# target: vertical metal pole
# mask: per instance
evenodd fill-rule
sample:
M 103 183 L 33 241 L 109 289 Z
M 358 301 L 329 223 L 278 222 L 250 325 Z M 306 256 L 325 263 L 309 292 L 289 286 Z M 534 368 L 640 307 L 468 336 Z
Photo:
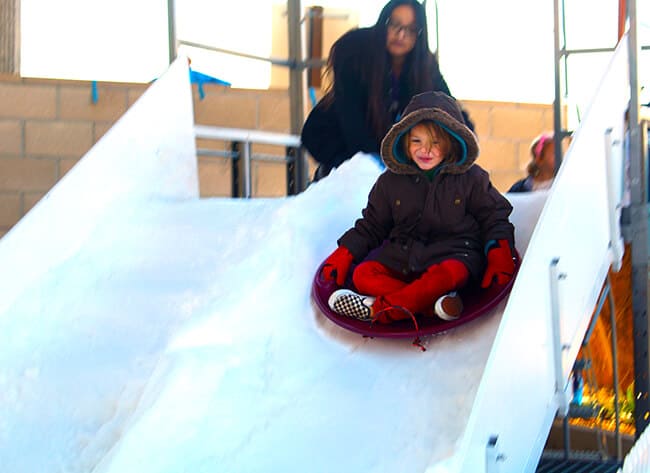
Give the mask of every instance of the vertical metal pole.
M 562 38 L 561 40 L 563 53 L 562 56 L 562 62 L 564 66 L 563 76 L 564 78 L 564 96 L 567 97 L 569 96 L 569 81 L 568 74 L 569 76 L 568 65 L 568 54 L 566 50 L 567 46 L 566 23 L 566 4 L 565 0 L 561 0 L 561 24 Z
M 622 38 L 625 29 L 626 11 L 626 0 L 619 0 L 618 3 L 618 42 Z
M 287 187 L 286 189 L 287 195 L 296 195 L 295 171 L 294 172 L 295 164 L 295 159 L 293 155 L 293 150 L 289 147 L 285 147 L 285 155 L 287 156 L 286 173 L 286 179 Z
M 435 27 L 436 31 L 435 33 L 436 43 L 436 48 L 435 55 L 438 62 L 439 64 L 440 62 L 440 49 L 439 26 L 439 13 L 438 4 L 437 0 L 434 0 L 435 23 Z
M 240 162 L 242 154 L 241 150 L 242 146 L 240 142 L 231 142 L 231 149 L 233 156 L 231 162 L 231 197 L 236 198 L 241 196 L 240 191 Z
M 291 133 L 299 135 L 304 121 L 303 112 L 303 72 L 301 44 L 301 23 L 300 19 L 301 7 L 301 0 L 287 0 L 289 53 L 289 84 Z M 296 156 L 295 169 L 296 176 L 295 180 L 300 192 L 306 188 L 307 180 L 307 167 L 303 156 Z
M 606 287 L 608 295 L 610 310 L 611 338 L 611 345 L 613 365 L 613 378 L 615 421 L 616 451 L 616 457 L 619 462 L 622 458 L 622 440 L 620 430 L 619 372 L 618 371 L 617 338 L 615 305 L 613 295 L 611 289 L 611 281 L 608 274 Z M 610 236 L 610 242 L 613 258 L 613 270 L 620 271 L 622 256 L 619 252 L 619 246 L 615 240 L 617 233 L 618 224 L 615 217 L 616 197 L 614 193 L 611 171 L 612 137 L 611 139 L 612 128 L 606 130 L 605 134 L 606 172 L 608 192 L 608 205 Z M 642 285 L 647 288 L 647 270 L 646 273 L 646 282 Z M 630 60 L 630 71 L 632 71 L 632 65 L 634 61 Z M 633 101 L 631 101 L 630 108 L 633 108 Z M 634 121 L 638 123 L 638 112 L 637 117 Z M 632 72 L 630 75 L 632 86 Z M 645 260 L 647 268 L 647 254 Z M 647 353 L 647 340 L 646 342 L 646 355 Z
M 616 272 L 620 271 L 622 263 L 622 257 L 620 241 L 617 241 L 619 224 L 616 211 L 618 200 L 614 190 L 614 182 L 612 176 L 612 148 L 613 144 L 612 137 L 613 128 L 608 128 L 605 132 L 604 142 L 605 146 L 605 156 L 607 195 L 607 205 L 609 228 L 610 248 L 612 256 L 612 269 Z
M 247 141 L 243 143 L 241 159 L 241 163 L 243 174 L 244 179 L 243 190 L 243 197 L 248 198 L 252 198 L 252 181 L 251 158 L 251 154 L 252 145 L 250 141 Z
M 308 22 L 309 27 L 308 34 L 308 59 L 311 61 L 318 61 L 322 60 L 323 35 L 323 7 L 318 6 L 309 7 Z M 307 82 L 308 87 L 321 87 L 322 77 L 321 79 L 322 67 L 314 65 L 308 69 Z
M 562 146 L 561 146 L 563 135 L 562 124 L 561 120 L 562 94 L 560 82 L 560 62 L 564 54 L 564 45 L 560 46 L 560 13 L 559 0 L 554 0 L 554 82 L 555 96 L 553 105 L 554 115 L 554 132 L 555 154 L 555 173 L 557 173 L 561 165 L 562 159 Z
M 561 337 L 560 311 L 559 302 L 559 288 L 558 281 L 565 276 L 558 272 L 559 258 L 554 258 L 551 262 L 549 270 L 550 282 L 550 295 L 551 323 L 553 343 L 553 357 L 555 377 L 555 395 L 558 411 L 558 416 L 563 417 L 564 445 L 564 456 L 565 460 L 569 460 L 570 444 L 570 435 L 568 423 L 568 416 L 569 404 L 566 397 L 563 366 L 564 348 Z
M 568 404 L 565 392 L 565 386 L 563 366 L 564 351 L 566 347 L 562 342 L 560 316 L 559 291 L 559 286 L 558 281 L 566 276 L 558 272 L 559 259 L 555 258 L 551 261 L 550 268 L 550 288 L 551 318 L 553 342 L 556 399 L 558 406 L 558 415 L 565 417 L 568 412 Z
M 642 149 L 643 135 L 641 129 L 639 103 L 639 87 L 637 62 L 639 55 L 637 28 L 636 0 L 629 0 L 627 4 L 629 23 L 628 31 L 630 92 L 629 121 L 631 192 L 630 221 L 632 244 L 632 302 L 634 321 L 634 359 L 635 381 L 635 416 L 636 438 L 640 436 L 650 421 L 650 361 L 648 355 L 650 326 L 648 322 L 648 230 L 647 183 L 646 164 L 643 158 L 647 152 Z
M 295 179 L 296 175 L 296 165 L 298 161 L 303 159 L 304 153 L 301 147 L 286 147 L 286 155 L 288 159 L 286 167 L 287 173 L 286 177 L 287 183 L 287 195 L 295 195 L 301 192 L 301 189 L 299 189 Z
M 562 419 L 563 425 L 563 458 L 567 461 L 570 457 L 570 435 L 569 416 L 567 415 Z
M 503 455 L 498 453 L 497 447 L 498 435 L 491 435 L 486 446 L 486 460 L 485 473 L 499 473 L 500 469 L 499 464 L 500 461 L 503 461 Z
M 169 58 L 169 64 L 173 63 L 177 56 L 177 47 L 175 15 L 175 5 L 174 0 L 167 0 L 168 20 L 168 36 Z
M 5 73 L 18 76 L 20 72 L 20 0 L 0 0 L 0 73 Z
M 611 343 L 613 366 L 614 403 L 615 411 L 615 425 L 616 447 L 616 457 L 619 462 L 622 458 L 622 441 L 620 429 L 620 412 L 619 389 L 618 354 L 617 356 L 617 335 L 616 324 L 615 303 L 611 289 L 611 281 L 609 275 L 607 276 L 608 296 L 610 312 L 611 336 Z

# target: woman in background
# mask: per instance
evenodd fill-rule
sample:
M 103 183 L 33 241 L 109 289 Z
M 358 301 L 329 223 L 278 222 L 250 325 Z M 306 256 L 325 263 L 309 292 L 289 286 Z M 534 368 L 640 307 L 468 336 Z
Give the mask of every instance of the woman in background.
M 440 71 L 436 58 L 429 48 L 426 15 L 423 5 L 415 0 L 391 0 L 383 8 L 375 25 L 371 27 L 354 29 L 345 34 L 334 43 L 330 51 L 326 72 L 331 78 L 330 86 L 321 100 L 312 111 L 304 124 L 301 136 L 303 145 L 319 164 L 313 180 L 327 176 L 331 170 L 358 152 L 373 153 L 378 155 L 381 141 L 388 130 L 399 118 L 412 96 L 427 91 L 439 91 L 452 95 Z M 464 111 L 464 121 L 473 131 L 473 125 Z

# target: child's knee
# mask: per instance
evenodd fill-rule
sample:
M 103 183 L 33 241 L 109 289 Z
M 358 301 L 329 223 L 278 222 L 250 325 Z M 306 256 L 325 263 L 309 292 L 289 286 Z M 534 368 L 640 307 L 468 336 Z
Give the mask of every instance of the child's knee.
M 449 259 L 440 263 L 439 267 L 445 271 L 453 284 L 454 288 L 459 288 L 465 285 L 469 278 L 470 274 L 468 268 L 461 261 L 454 259 Z
M 373 278 L 376 273 L 375 262 L 371 261 L 367 261 L 361 263 L 357 265 L 352 274 L 352 281 L 358 290 L 363 291 L 366 285 L 366 281 Z

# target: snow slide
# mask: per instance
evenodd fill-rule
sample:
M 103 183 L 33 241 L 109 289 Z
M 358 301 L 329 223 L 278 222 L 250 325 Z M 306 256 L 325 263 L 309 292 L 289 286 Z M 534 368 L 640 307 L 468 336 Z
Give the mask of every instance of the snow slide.
M 597 152 L 586 157 L 595 163 L 588 179 L 573 176 L 569 160 L 544 206 L 546 194 L 512 195 L 518 247 L 525 259 L 506 308 L 505 300 L 493 313 L 444 334 L 423 339 L 424 353 L 405 340 L 367 339 L 339 328 L 319 313 L 309 299 L 313 272 L 358 215 L 379 170 L 371 157 L 358 156 L 299 196 L 276 199 L 198 199 L 187 65 L 179 59 L 88 154 L 0 243 L 0 282 L 3 288 L 0 317 L 0 461 L 6 471 L 123 473 L 340 471 L 357 473 L 447 471 L 484 472 L 487 437 L 498 435 L 497 447 L 505 454 L 500 471 L 530 471 L 557 407 L 553 386 L 548 305 L 548 258 L 559 258 L 562 271 L 568 274 L 560 293 L 564 337 L 573 347 L 565 353 L 565 369 L 569 369 L 609 260 L 606 202 L 600 189 L 605 172 Z M 531 426 L 519 430 L 524 410 Z M 572 147 L 578 157 L 579 136 Z

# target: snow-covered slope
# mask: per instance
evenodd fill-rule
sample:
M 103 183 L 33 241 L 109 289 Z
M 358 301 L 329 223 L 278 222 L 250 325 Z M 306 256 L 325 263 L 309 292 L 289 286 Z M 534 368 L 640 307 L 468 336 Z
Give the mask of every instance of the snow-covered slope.
M 335 247 L 337 238 L 357 219 L 379 170 L 372 157 L 359 155 L 298 196 L 276 199 L 198 199 L 189 91 L 186 64 L 179 60 L 130 111 L 132 118 L 117 124 L 65 179 L 0 242 L 0 282 L 3 286 L 0 316 L 0 461 L 4 470 L 14 472 L 176 473 L 187 472 L 423 472 L 428 468 L 459 468 L 454 455 L 467 446 L 468 425 L 475 430 L 472 413 L 501 322 L 505 303 L 486 316 L 447 333 L 423 339 L 425 353 L 412 346 L 409 340 L 368 339 L 341 329 L 319 313 L 309 298 L 314 269 Z M 539 193 L 511 196 L 518 248 L 523 255 L 547 196 Z M 106 159 L 122 156 L 139 139 L 138 153 L 115 166 L 105 166 Z M 106 184 L 98 199 L 82 190 Z M 56 216 L 66 215 L 66 225 L 52 226 Z M 162 120 L 159 134 L 149 121 Z

